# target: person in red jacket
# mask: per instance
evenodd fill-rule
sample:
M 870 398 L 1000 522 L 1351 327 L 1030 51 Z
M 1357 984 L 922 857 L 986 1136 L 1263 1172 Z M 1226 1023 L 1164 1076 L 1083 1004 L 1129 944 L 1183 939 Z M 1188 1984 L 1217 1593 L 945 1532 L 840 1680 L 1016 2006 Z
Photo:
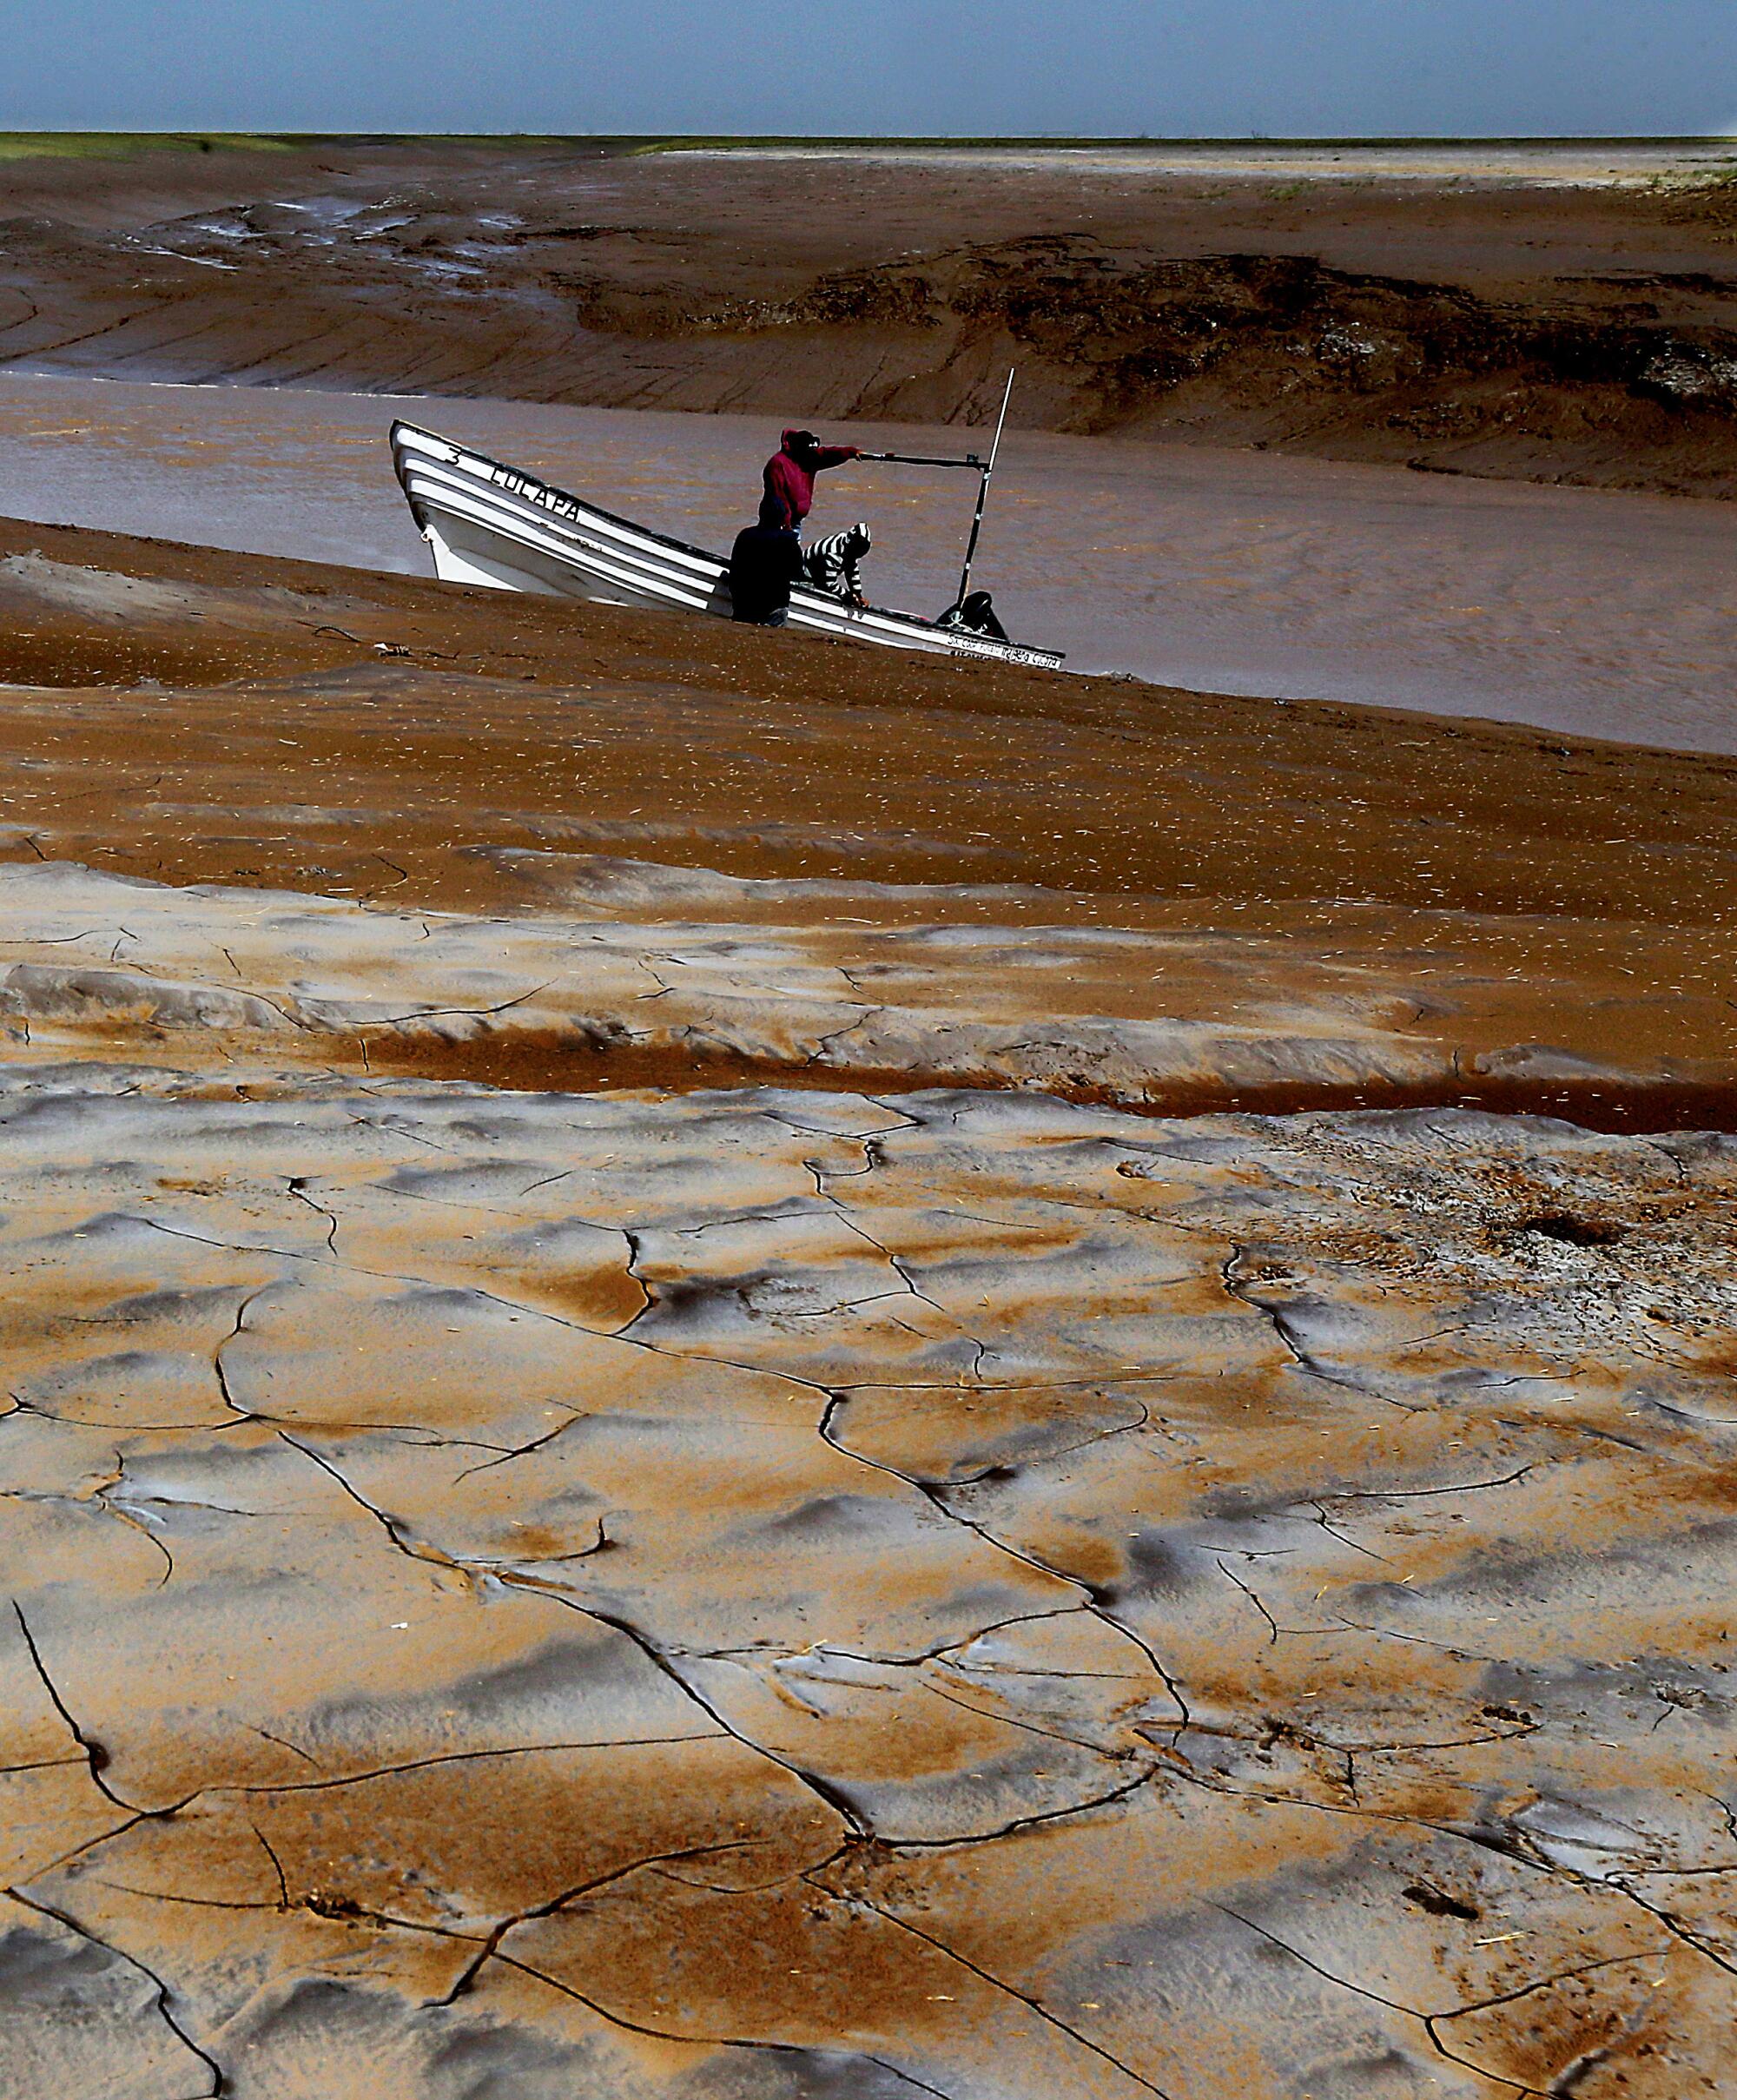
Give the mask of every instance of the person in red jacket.
M 802 428 L 784 430 L 780 450 L 767 464 L 763 472 L 764 490 L 758 518 L 762 528 L 799 533 L 813 502 L 815 476 L 821 472 L 861 457 L 857 446 L 823 446 L 814 433 Z

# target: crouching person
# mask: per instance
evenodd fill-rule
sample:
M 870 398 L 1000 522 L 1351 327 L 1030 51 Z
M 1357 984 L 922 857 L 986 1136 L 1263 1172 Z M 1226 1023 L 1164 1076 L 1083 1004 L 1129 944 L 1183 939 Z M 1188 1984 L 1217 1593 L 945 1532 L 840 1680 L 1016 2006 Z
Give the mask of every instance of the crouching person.
M 802 548 L 795 531 L 756 525 L 742 531 L 734 543 L 728 570 L 733 620 L 770 627 L 783 627 L 788 618 L 791 585 L 804 577 Z
M 862 610 L 868 604 L 862 585 L 861 563 L 871 546 L 871 533 L 866 522 L 859 521 L 849 529 L 813 542 L 805 555 L 807 580 L 819 591 L 853 607 Z

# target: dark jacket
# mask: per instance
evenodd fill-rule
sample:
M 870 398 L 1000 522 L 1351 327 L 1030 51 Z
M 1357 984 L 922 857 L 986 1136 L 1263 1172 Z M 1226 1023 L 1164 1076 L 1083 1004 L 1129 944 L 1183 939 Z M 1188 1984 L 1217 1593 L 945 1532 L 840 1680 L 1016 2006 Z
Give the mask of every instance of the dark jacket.
M 763 468 L 763 493 L 759 513 L 760 525 L 774 530 L 799 531 L 813 504 L 815 474 L 860 457 L 858 448 L 852 446 L 817 446 L 800 459 L 790 450 L 790 440 L 800 433 L 794 428 L 783 433 L 783 446 Z
M 733 620 L 762 624 L 782 624 L 786 617 L 792 584 L 804 575 L 802 546 L 794 531 L 781 531 L 759 525 L 744 528 L 734 542 L 728 571 Z

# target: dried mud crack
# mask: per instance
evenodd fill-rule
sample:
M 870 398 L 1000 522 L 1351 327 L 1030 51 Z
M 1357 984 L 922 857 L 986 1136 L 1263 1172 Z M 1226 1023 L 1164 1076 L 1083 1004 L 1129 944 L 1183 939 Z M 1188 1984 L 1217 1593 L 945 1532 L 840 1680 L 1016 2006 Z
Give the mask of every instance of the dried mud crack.
M 830 650 L 756 665 L 630 616 L 511 610 L 531 680 L 455 674 L 433 654 L 501 645 L 505 614 L 461 596 L 310 571 L 289 638 L 257 567 L 58 538 L 5 587 L 102 683 L 10 693 L 0 773 L 18 829 L 0 872 L 0 1250 L 6 1397 L 0 1404 L 0 2087 L 23 2096 L 427 2100 L 1680 2100 L 1730 2090 L 1737 1852 L 1730 1604 L 1737 1488 L 1737 1169 L 1729 982 L 1730 768 L 1411 717 L 1403 740 L 1341 716 L 1071 683 L 882 670 Z M 248 663 L 165 697 L 137 683 L 134 651 L 177 649 L 220 606 Z M 1422 895 L 1404 826 L 1423 799 L 1459 824 L 1456 896 Z M 1277 845 L 1264 796 L 1287 767 L 1319 805 L 1304 848 Z M 120 578 L 187 594 L 111 631 L 89 606 Z M 994 766 L 1031 782 L 991 854 L 974 835 Z M 388 621 L 432 660 L 364 667 L 335 655 Z
M 558 2090 L 710 2090 L 719 2077 L 895 2078 L 935 2092 L 1218 2092 L 1232 2050 L 1259 2091 L 1308 2075 L 1374 2093 L 1369 2062 L 1496 2091 L 1720 2089 L 1734 1807 L 1714 1777 L 1732 1695 L 1719 1608 L 1728 1563 L 1733 1147 L 1714 1136 L 1627 1139 L 1474 1112 L 1139 1119 L 1025 1094 L 912 1093 L 899 1113 L 848 1094 L 514 1095 L 413 1082 L 284 1081 L 266 1099 L 176 1079 L 13 1063 L 0 1133 L 9 1159 L 8 1642 L 13 2003 L 73 1962 L 81 2022 L 0 2025 L 11 2059 L 78 2090 L 80 2057 L 142 1985 L 221 2090 L 245 2091 L 365 2036 L 434 2092 L 478 2058 Z M 1603 1245 L 1510 1230 L 1573 1187 L 1584 1210 L 1628 1221 Z M 131 1525 L 92 1524 L 121 1469 Z M 847 1171 L 816 1200 L 816 1161 Z

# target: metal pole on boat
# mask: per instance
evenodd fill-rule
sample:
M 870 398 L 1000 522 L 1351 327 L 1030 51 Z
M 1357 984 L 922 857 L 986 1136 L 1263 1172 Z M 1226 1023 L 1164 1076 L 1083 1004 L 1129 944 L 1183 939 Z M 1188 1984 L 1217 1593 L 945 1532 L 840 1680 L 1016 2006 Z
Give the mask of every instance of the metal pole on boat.
M 961 606 L 969 590 L 971 574 L 983 518 L 989 481 L 994 471 L 1007 412 L 1015 373 L 1010 369 L 988 459 L 981 467 L 980 490 L 966 553 L 955 604 Z
M 981 472 L 983 463 L 979 454 L 971 453 L 961 459 L 919 455 L 908 455 L 895 452 L 875 451 L 862 451 L 857 456 L 865 460 L 942 467 L 968 467 Z

